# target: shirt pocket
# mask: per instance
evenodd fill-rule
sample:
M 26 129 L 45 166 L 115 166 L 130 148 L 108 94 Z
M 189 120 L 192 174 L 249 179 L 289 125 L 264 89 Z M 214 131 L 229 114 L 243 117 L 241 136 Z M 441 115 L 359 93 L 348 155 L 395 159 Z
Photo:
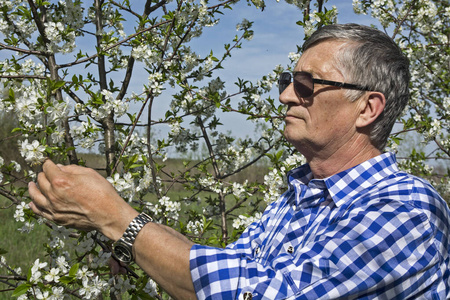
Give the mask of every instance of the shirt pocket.
M 303 261 L 292 269 L 284 271 L 284 276 L 286 280 L 291 286 L 295 294 L 301 291 L 310 285 L 315 283 L 328 277 L 332 274 L 339 270 L 338 268 L 331 260 L 320 257 L 314 258 L 314 257 Z

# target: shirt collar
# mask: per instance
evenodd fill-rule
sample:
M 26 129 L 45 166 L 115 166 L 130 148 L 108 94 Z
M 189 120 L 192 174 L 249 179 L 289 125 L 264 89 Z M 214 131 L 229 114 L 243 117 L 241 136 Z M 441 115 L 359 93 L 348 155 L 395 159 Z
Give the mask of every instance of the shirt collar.
M 375 157 L 364 162 L 356 166 L 336 174 L 324 179 L 312 179 L 313 175 L 308 163 L 290 171 L 287 175 L 290 189 L 294 188 L 294 182 L 309 186 L 313 185 L 317 187 L 325 185 L 328 190 L 329 194 L 337 206 L 340 206 L 359 193 L 383 179 L 398 171 L 395 154 L 388 152 Z

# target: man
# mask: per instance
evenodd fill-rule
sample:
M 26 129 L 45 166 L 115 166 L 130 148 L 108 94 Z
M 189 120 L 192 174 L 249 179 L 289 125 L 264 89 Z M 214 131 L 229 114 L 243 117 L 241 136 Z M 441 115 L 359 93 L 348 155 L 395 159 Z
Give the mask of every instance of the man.
M 111 185 L 93 170 L 75 166 L 60 166 L 47 161 L 38 177 L 39 188 L 31 182 L 28 189 L 33 200 L 30 205 L 34 212 L 58 223 L 83 229 L 97 229 L 112 240 L 126 239 L 131 233 L 132 253 L 137 264 L 174 297 L 181 299 L 354 299 L 444 299 L 450 296 L 449 269 L 449 210 L 446 203 L 427 182 L 398 170 L 393 153 L 382 153 L 394 122 L 407 103 L 409 78 L 408 61 L 390 38 L 380 31 L 355 24 L 324 26 L 307 40 L 293 74 L 283 73 L 279 79 L 280 101 L 287 106 L 285 136 L 306 158 L 309 163 L 289 172 L 289 190 L 267 208 L 261 220 L 250 225 L 239 240 L 223 249 L 195 245 L 174 230 L 152 222 L 144 215 L 128 227 L 138 213 L 119 197 Z M 118 255 L 128 260 L 127 249 L 118 249 Z

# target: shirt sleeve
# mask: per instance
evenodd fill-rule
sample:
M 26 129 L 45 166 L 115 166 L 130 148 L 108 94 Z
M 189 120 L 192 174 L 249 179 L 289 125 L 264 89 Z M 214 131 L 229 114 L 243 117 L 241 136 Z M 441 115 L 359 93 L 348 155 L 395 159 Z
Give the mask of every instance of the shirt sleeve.
M 329 299 L 387 296 L 391 299 L 404 295 L 410 295 L 431 287 L 439 274 L 439 254 L 434 243 L 435 230 L 424 213 L 414 207 L 393 201 L 378 200 L 355 209 L 347 210 L 321 229 L 320 225 L 313 234 L 304 237 L 296 244 L 292 244 L 293 251 L 276 250 L 276 256 L 270 251 L 263 257 L 256 255 L 257 246 L 251 244 L 264 232 L 264 222 L 252 225 L 236 243 L 224 249 L 220 249 L 198 245 L 193 246 L 190 254 L 191 274 L 198 299 L 318 299 L 322 297 Z M 288 248 L 281 243 L 280 248 Z
M 264 231 L 265 225 L 265 214 L 261 220 L 252 224 L 248 227 L 237 241 L 229 245 L 224 249 L 195 244 L 192 248 L 190 254 L 190 264 L 194 287 L 196 291 L 198 299 L 263 299 L 270 294 L 271 300 L 278 299 L 283 299 L 290 295 L 294 294 L 290 288 L 290 284 L 280 270 L 276 270 L 272 266 L 261 263 L 255 256 L 259 250 L 258 243 L 266 232 Z M 247 297 L 251 294 L 251 298 Z

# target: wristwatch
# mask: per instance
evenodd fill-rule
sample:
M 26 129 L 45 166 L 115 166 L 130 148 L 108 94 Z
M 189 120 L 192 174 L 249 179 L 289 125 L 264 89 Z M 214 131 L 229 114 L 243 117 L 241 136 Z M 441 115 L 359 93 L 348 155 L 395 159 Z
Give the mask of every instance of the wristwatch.
M 149 222 L 153 221 L 151 217 L 144 213 L 141 213 L 133 219 L 125 231 L 122 237 L 113 244 L 113 256 L 118 260 L 127 264 L 131 263 L 134 259 L 132 252 L 132 247 L 137 236 L 141 229 Z

